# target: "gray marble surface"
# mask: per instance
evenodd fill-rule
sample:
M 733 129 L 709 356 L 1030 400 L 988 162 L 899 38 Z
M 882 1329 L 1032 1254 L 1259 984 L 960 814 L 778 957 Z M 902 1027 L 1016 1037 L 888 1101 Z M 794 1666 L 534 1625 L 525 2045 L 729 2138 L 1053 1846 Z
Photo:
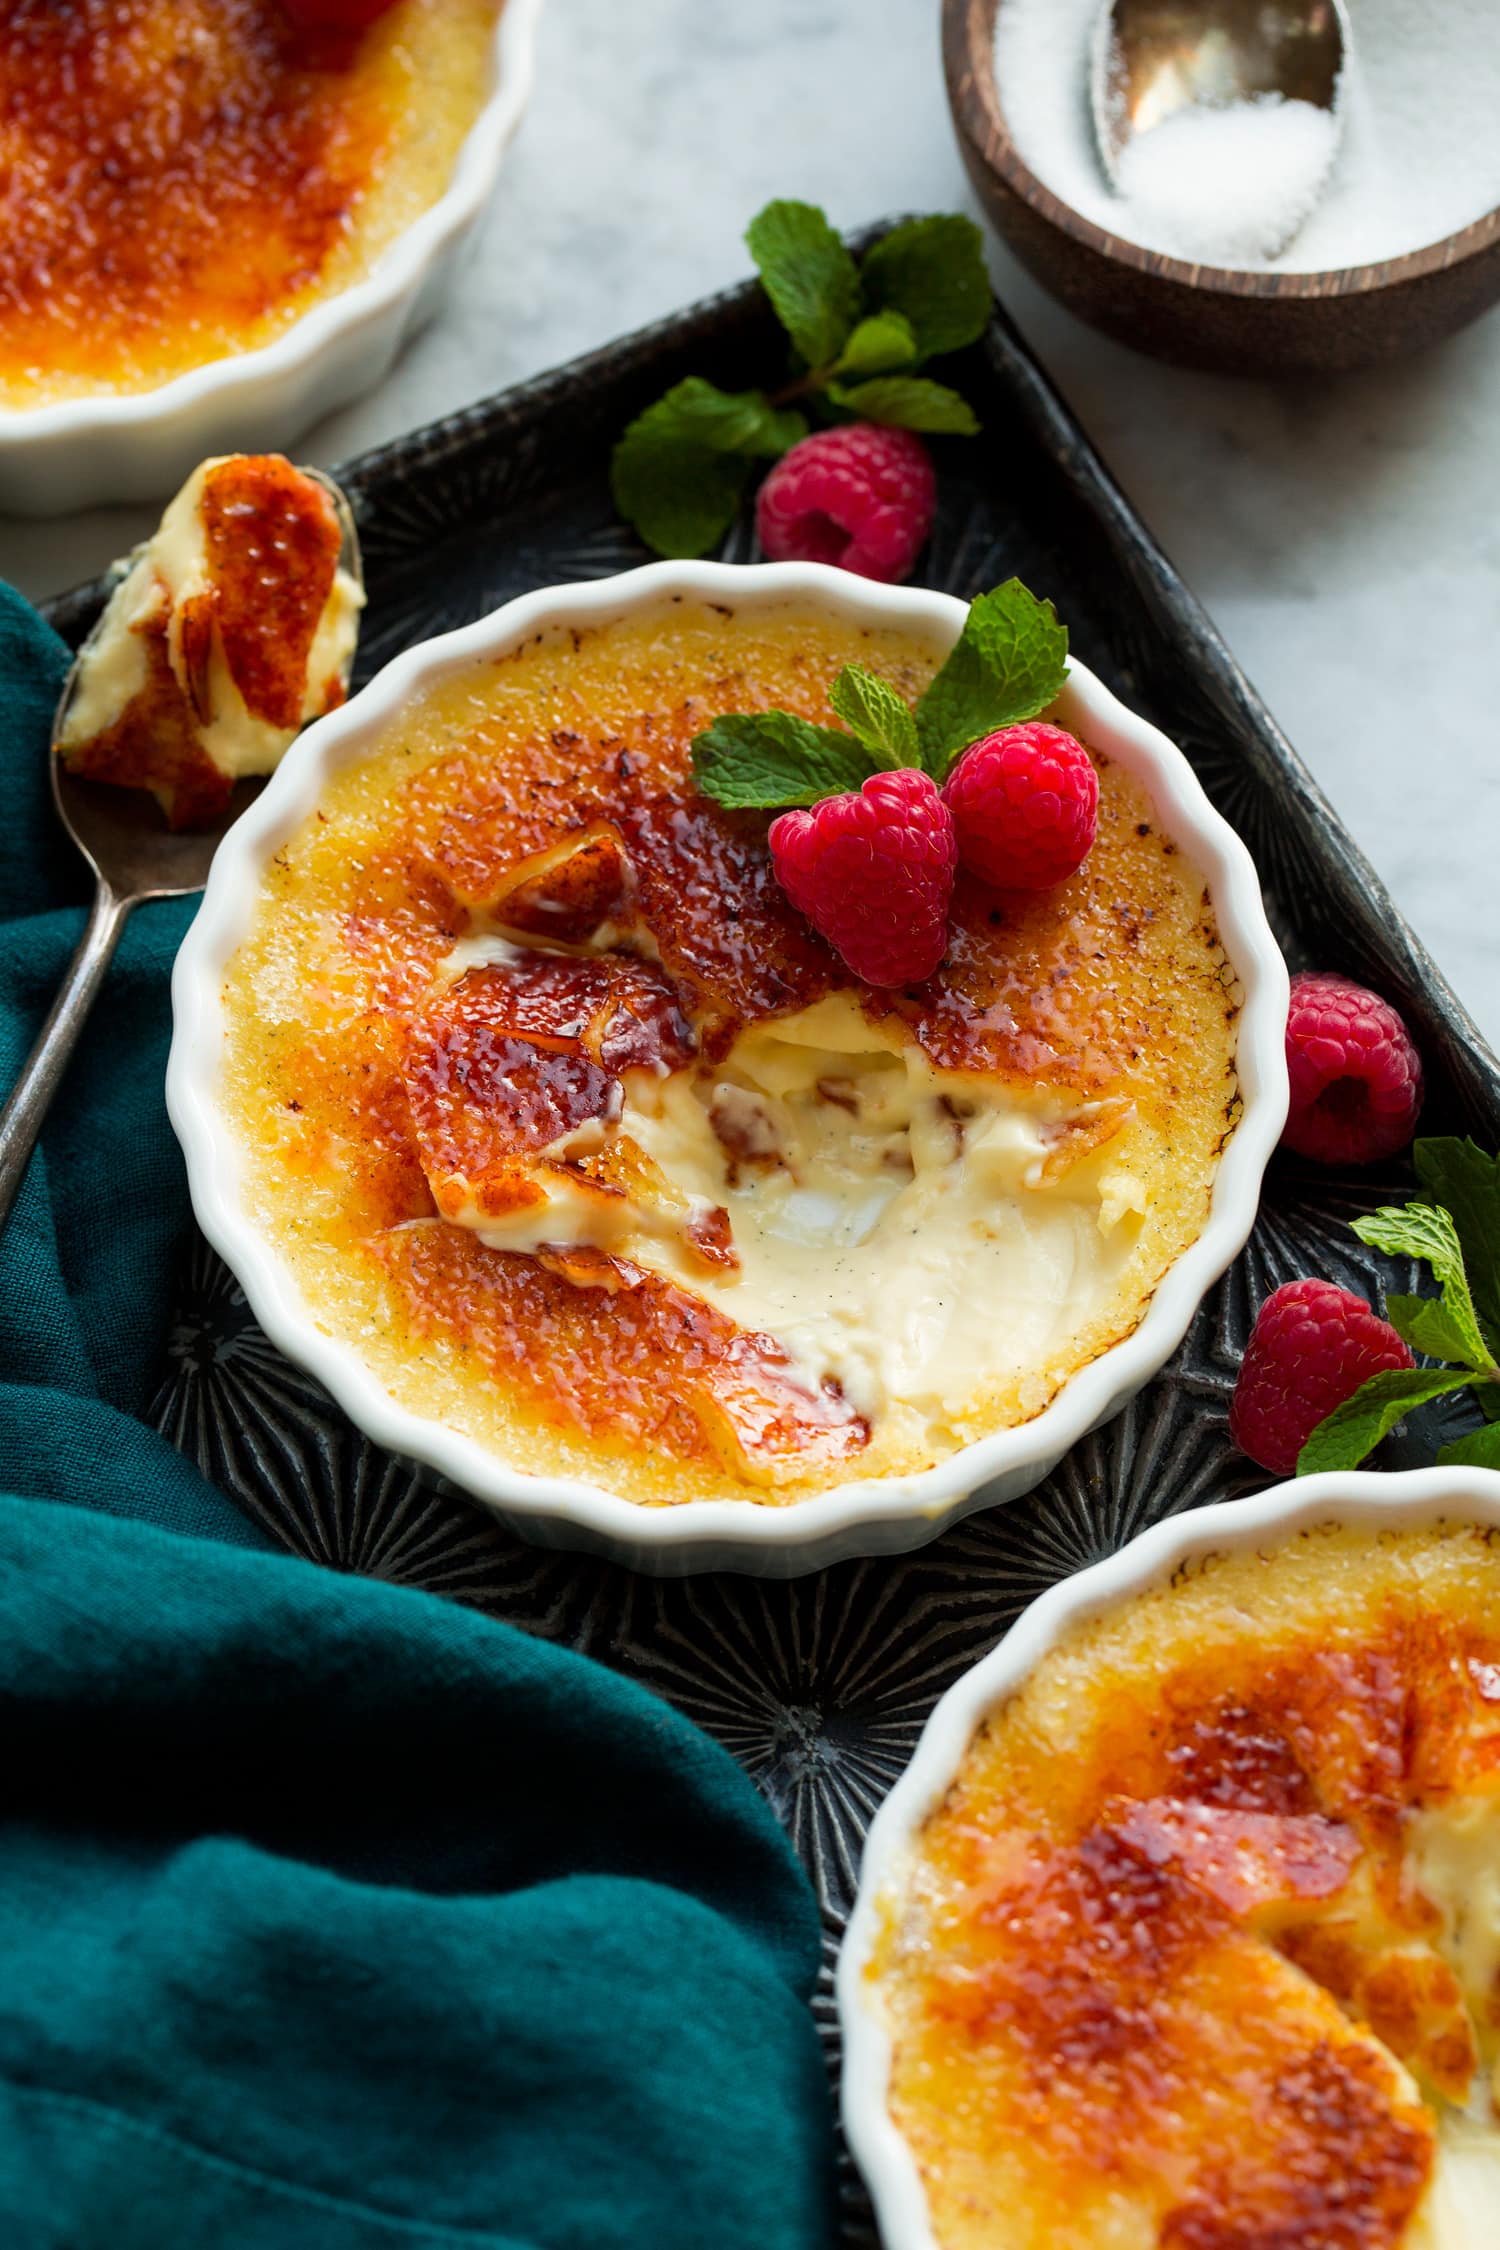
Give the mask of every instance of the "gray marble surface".
M 1049 302 L 996 247 L 993 266 L 1001 293 L 1140 508 L 1209 610 L 1493 1045 L 1500 1046 L 1500 925 L 1490 888 L 1500 836 L 1500 745 L 1495 656 L 1500 615 L 1500 313 L 1439 350 L 1364 376 L 1280 386 L 1175 373 L 1100 339 Z M 556 363 L 745 273 L 743 223 L 772 194 L 809 196 L 846 227 L 901 209 L 975 209 L 954 145 L 941 81 L 937 0 L 765 0 L 735 9 L 683 0 L 548 0 L 535 98 L 458 295 L 375 395 L 320 426 L 298 450 L 326 462 Z M 90 575 L 145 528 L 139 512 L 119 509 L 37 525 L 0 522 L 0 572 L 38 596 Z

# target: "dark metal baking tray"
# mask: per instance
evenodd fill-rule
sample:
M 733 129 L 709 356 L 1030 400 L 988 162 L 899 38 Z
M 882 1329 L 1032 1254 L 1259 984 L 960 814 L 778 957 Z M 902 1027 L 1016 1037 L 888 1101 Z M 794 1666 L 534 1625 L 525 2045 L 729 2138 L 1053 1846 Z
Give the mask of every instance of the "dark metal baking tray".
M 904 1764 L 931 1704 L 1040 1591 L 1162 1517 L 1266 1482 L 1228 1443 L 1227 1404 L 1254 1307 L 1281 1280 L 1319 1271 L 1369 1294 L 1389 1275 L 1346 1223 L 1403 1187 L 1403 1166 L 1340 1175 L 1281 1157 L 1272 1166 L 1255 1234 L 1160 1377 L 1026 1500 L 969 1520 L 914 1556 L 844 1564 L 790 1584 L 721 1575 L 656 1582 L 595 1559 L 522 1546 L 476 1508 L 366 1445 L 319 1388 L 267 1344 L 227 1271 L 200 1240 L 191 1251 L 153 1416 L 161 1428 L 285 1545 L 333 1566 L 414 1584 L 470 1603 L 626 1670 L 680 1705 L 742 1760 L 785 1823 L 824 1901 L 830 1967 L 869 1817 Z M 1430 1076 L 1425 1128 L 1500 1139 L 1500 1067 L 1192 597 L 999 307 L 987 333 L 953 372 L 985 423 L 979 439 L 938 441 L 941 511 L 918 578 L 965 597 L 1014 573 L 1056 602 L 1082 659 L 1185 749 L 1211 797 L 1255 853 L 1274 927 L 1293 965 L 1336 966 L 1377 986 L 1399 1006 L 1416 1033 Z M 364 544 L 371 600 L 360 660 L 362 678 L 414 641 L 470 620 L 528 587 L 606 575 L 648 558 L 611 509 L 606 471 L 611 443 L 633 414 L 680 376 L 697 371 L 735 386 L 780 375 L 784 340 L 750 283 L 344 465 Z M 97 585 L 54 602 L 53 621 L 75 641 L 98 611 Z M 1434 1408 L 1406 1439 L 1415 1459 L 1460 1424 Z M 849 2241 L 868 2239 L 868 2208 L 846 2165 L 843 2190 Z M 726 557 L 754 558 L 748 520 L 725 540 Z M 817 2005 L 831 2053 L 836 2037 L 827 1972 Z

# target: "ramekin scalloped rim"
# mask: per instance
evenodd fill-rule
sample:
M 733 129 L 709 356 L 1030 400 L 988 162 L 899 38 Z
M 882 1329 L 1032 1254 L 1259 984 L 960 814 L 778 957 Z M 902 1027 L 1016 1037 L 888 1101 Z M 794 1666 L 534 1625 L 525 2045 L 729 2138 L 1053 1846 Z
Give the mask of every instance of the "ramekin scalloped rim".
M 482 214 L 532 89 L 541 0 L 504 0 L 493 33 L 490 94 L 465 136 L 446 191 L 382 251 L 365 277 L 311 307 L 270 343 L 193 367 L 150 390 L 70 399 L 32 408 L 0 409 L 0 509 L 35 518 L 91 505 L 164 498 L 200 459 L 217 453 L 289 446 L 314 422 L 380 382 L 404 342 L 435 310 L 463 242 Z
M 1182 753 L 1074 662 L 1067 691 L 1091 740 L 1147 780 L 1161 823 L 1188 850 L 1210 885 L 1221 937 L 1242 991 L 1236 1054 L 1242 1112 L 1219 1162 L 1204 1230 L 1162 1278 L 1137 1328 L 1068 1380 L 1031 1422 L 984 1437 L 924 1472 L 853 1481 L 790 1505 L 716 1499 L 649 1507 L 583 1480 L 517 1470 L 480 1443 L 398 1404 L 351 1347 L 319 1328 L 283 1261 L 261 1238 L 243 1206 L 241 1147 L 215 1099 L 223 1037 L 222 975 L 250 924 L 265 864 L 316 806 L 324 779 L 358 757 L 414 692 L 479 660 L 499 657 L 536 634 L 598 624 L 682 598 L 767 607 L 812 602 L 854 620 L 904 626 L 942 641 L 957 638 L 967 605 L 948 594 L 875 584 L 820 564 L 655 563 L 612 578 L 537 590 L 398 656 L 348 704 L 308 728 L 218 849 L 203 902 L 180 951 L 173 976 L 174 1031 L 167 1073 L 168 1110 L 185 1154 L 194 1209 L 203 1232 L 233 1270 L 259 1323 L 281 1350 L 315 1376 L 372 1441 L 435 1472 L 495 1511 L 515 1532 L 556 1546 L 592 1548 L 659 1575 L 725 1568 L 772 1576 L 795 1576 L 853 1555 L 904 1551 L 924 1543 L 971 1510 L 1015 1498 L 1042 1481 L 1073 1443 L 1114 1412 L 1170 1358 L 1207 1290 L 1242 1248 L 1255 1218 L 1263 1173 L 1285 1122 L 1287 971 L 1266 920 L 1253 864 L 1244 845 L 1212 807 Z
M 960 1677 L 932 1710 L 907 1767 L 880 1807 L 865 1839 L 857 1895 L 841 1944 L 835 1977 L 843 2049 L 840 2111 L 849 2146 L 872 2198 L 884 2250 L 939 2250 L 917 2164 L 888 2107 L 891 2045 L 867 1972 L 879 1934 L 882 1906 L 910 1858 L 920 1830 L 953 1782 L 972 1737 L 986 1716 L 1016 1691 L 1071 1629 L 1159 1585 L 1189 1560 L 1266 1544 L 1280 1546 L 1301 1531 L 1329 1523 L 1405 1530 L 1447 1517 L 1500 1527 L 1500 1473 L 1483 1469 L 1430 1469 L 1390 1473 L 1363 1471 L 1329 1473 L 1276 1484 L 1260 1493 L 1167 1518 L 1130 1540 L 1120 1551 L 1053 1585 L 1026 1608 L 997 1647 Z

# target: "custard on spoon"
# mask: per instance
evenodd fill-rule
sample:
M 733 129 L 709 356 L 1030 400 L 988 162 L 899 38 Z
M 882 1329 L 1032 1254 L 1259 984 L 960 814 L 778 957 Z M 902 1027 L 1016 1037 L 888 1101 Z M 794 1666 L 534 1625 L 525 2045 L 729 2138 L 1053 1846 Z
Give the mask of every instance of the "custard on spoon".
M 80 655 L 55 742 L 64 764 L 83 778 L 151 791 L 173 828 L 204 827 L 221 819 L 236 781 L 271 772 L 301 727 L 346 699 L 364 597 L 357 546 L 347 504 L 332 481 L 275 455 L 232 455 L 201 463 L 171 503 L 157 532 L 129 558 L 107 607 Z

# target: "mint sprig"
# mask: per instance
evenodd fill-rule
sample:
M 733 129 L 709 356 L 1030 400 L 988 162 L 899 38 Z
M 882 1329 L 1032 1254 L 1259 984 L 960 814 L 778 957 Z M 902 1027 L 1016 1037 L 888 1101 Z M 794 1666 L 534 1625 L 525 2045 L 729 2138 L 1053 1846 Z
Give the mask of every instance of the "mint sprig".
M 1445 1136 L 1425 1138 L 1414 1145 L 1413 1156 L 1423 1202 L 1444 1207 L 1452 1216 L 1460 1240 L 1475 1307 L 1492 1351 L 1500 1358 L 1500 1154 L 1488 1155 L 1471 1140 Z
M 721 716 L 695 738 L 692 747 L 694 773 L 699 790 L 729 810 L 769 810 L 812 805 L 825 796 L 857 789 L 879 766 L 854 735 L 817 726 L 783 710 Z
M 846 665 L 829 689 L 829 703 L 859 743 L 893 769 L 919 764 L 917 724 L 911 709 L 891 684 L 856 664 Z
M 921 356 L 939 356 L 961 349 L 982 333 L 988 319 L 990 293 L 976 227 L 962 216 L 936 215 L 912 219 L 891 230 L 866 255 L 860 272 L 865 303 L 874 311 L 897 310 L 912 325 Z
M 791 200 L 777 200 L 765 206 L 750 223 L 745 238 L 771 304 L 804 364 L 817 368 L 835 361 L 858 316 L 861 298 L 860 276 L 852 256 L 819 207 Z
M 852 386 L 842 383 L 830 383 L 826 396 L 855 419 L 929 434 L 976 435 L 980 428 L 979 420 L 962 396 L 951 388 L 921 376 L 889 373 Z
M 721 538 L 733 519 L 754 460 L 775 459 L 809 431 L 806 417 L 794 409 L 776 408 L 760 390 L 729 394 L 696 376 L 678 383 L 631 423 L 612 458 L 612 491 L 615 505 L 659 554 L 675 557 L 698 556 Z
M 974 343 L 987 324 L 990 296 L 979 229 L 962 215 L 924 217 L 895 228 L 857 263 L 820 208 L 780 199 L 757 213 L 745 235 L 768 298 L 790 341 L 791 361 L 781 389 L 728 392 L 698 376 L 681 381 L 630 423 L 613 451 L 610 480 L 616 506 L 651 548 L 670 556 L 699 555 L 716 544 L 730 525 L 758 464 L 774 461 L 809 432 L 809 413 L 824 423 L 861 419 L 933 434 L 973 435 L 980 424 L 961 394 L 924 373 L 928 361 Z
M 1373 1377 L 1314 1430 L 1298 1457 L 1297 1474 L 1354 1468 L 1414 1406 L 1471 1388 L 1487 1417 L 1487 1427 L 1439 1450 L 1438 1465 L 1500 1467 L 1500 1160 L 1487 1156 L 1471 1142 L 1440 1138 L 1416 1142 L 1412 1155 L 1425 1193 L 1403 1207 L 1387 1207 L 1352 1223 L 1352 1231 L 1370 1246 L 1427 1263 L 1440 1289 L 1437 1298 L 1390 1294 L 1385 1315 L 1413 1350 L 1447 1365 L 1391 1371 Z M 1437 1190 L 1452 1198 L 1451 1207 L 1434 1199 Z
M 1068 636 L 1050 601 L 1038 599 L 1014 577 L 973 601 L 960 639 L 918 703 L 916 715 L 923 767 L 941 782 L 966 747 L 988 733 L 1036 716 L 1056 699 L 1066 681 Z
M 1483 1428 L 1442 1448 L 1437 1457 L 1439 1463 L 1446 1467 L 1475 1467 L 1500 1470 L 1500 1422 L 1492 1421 Z
M 1297 1464 L 1297 1476 L 1355 1468 L 1413 1408 L 1463 1388 L 1473 1377 L 1465 1372 L 1417 1369 L 1388 1370 L 1368 1379 L 1355 1394 L 1321 1422 L 1302 1447 Z
M 1406 1255 L 1428 1264 L 1441 1288 L 1439 1301 L 1398 1298 L 1388 1303 L 1388 1317 L 1413 1347 L 1479 1371 L 1494 1371 L 1495 1365 L 1479 1326 L 1456 1224 L 1447 1209 L 1415 1201 L 1405 1208 L 1387 1207 L 1352 1223 L 1352 1230 L 1363 1242 L 1393 1255 Z M 1409 1334 L 1390 1307 L 1393 1303 L 1416 1334 Z
M 813 804 L 824 796 L 857 788 L 874 771 L 916 766 L 941 783 L 965 748 L 988 732 L 1035 716 L 1054 702 L 1066 681 L 1068 640 L 1050 601 L 1039 600 L 1014 578 L 972 602 L 960 637 L 913 710 L 890 683 L 858 665 L 846 666 L 829 689 L 829 704 L 848 732 L 819 727 L 778 709 L 721 717 L 696 737 L 691 750 L 699 791 L 728 808 L 774 809 Z
M 920 356 L 915 330 L 903 315 L 887 309 L 859 321 L 844 343 L 832 371 L 835 376 L 855 379 L 879 376 L 912 366 Z

